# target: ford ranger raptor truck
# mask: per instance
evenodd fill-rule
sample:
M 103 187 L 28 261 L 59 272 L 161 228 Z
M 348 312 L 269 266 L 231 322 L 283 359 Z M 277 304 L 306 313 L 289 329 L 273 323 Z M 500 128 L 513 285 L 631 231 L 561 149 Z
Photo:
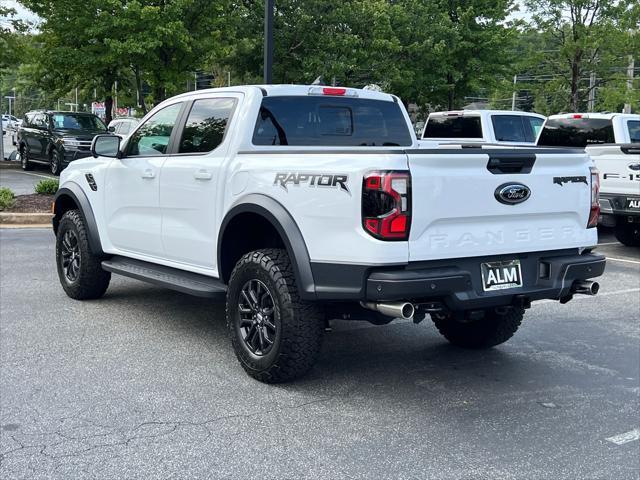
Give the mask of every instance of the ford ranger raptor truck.
M 228 332 L 239 362 L 249 375 L 263 382 L 285 382 L 306 373 L 317 358 L 328 319 L 367 320 L 380 325 L 399 317 L 419 323 L 429 316 L 446 339 L 461 347 L 486 348 L 503 343 L 515 333 L 532 301 L 545 299 L 567 302 L 576 294 L 595 295 L 599 285 L 589 279 L 602 275 L 606 259 L 592 251 L 597 242 L 598 173 L 582 149 L 472 147 L 452 146 L 419 150 L 407 113 L 398 97 L 374 91 L 332 87 L 283 85 L 279 86 L 243 86 L 197 91 L 176 96 L 153 108 L 126 139 L 103 135 L 95 137 L 90 158 L 74 161 L 63 173 L 53 209 L 57 268 L 63 290 L 77 300 L 101 298 L 115 273 L 191 294 L 225 301 Z
M 598 113 L 576 113 L 551 116 L 546 122 L 538 140 L 537 144 L 558 147 L 584 148 L 593 160 L 601 175 L 601 184 L 600 203 L 601 211 L 600 224 L 614 229 L 615 237 L 626 246 L 640 247 L 640 115 L 634 114 Z

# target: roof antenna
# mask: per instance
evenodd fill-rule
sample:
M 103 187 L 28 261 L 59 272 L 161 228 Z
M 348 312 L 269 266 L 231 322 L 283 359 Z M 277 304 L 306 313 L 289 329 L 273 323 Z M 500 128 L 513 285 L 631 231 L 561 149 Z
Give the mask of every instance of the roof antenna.
M 311 84 L 311 85 L 315 85 L 324 86 L 325 84 L 323 79 L 322 76 L 318 76 Z

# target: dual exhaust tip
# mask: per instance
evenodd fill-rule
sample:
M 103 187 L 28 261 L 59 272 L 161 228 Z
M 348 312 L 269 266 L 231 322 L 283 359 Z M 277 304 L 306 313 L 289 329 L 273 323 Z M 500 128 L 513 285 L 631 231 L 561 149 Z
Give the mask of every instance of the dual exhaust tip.
M 598 282 L 592 281 L 575 281 L 572 285 L 571 289 L 571 293 L 576 294 L 582 294 L 586 295 L 595 296 L 599 292 L 600 286 Z
M 381 313 L 383 315 L 394 318 L 399 318 L 408 320 L 412 319 L 415 313 L 415 309 L 414 305 L 408 302 L 388 302 L 384 303 L 366 302 L 362 302 L 361 305 L 366 309 Z M 582 294 L 591 296 L 595 296 L 599 292 L 600 286 L 598 282 L 592 281 L 577 281 L 572 284 L 571 291 L 572 294 Z
M 389 302 L 385 303 L 363 302 L 360 304 L 365 308 L 382 314 L 388 317 L 406 319 L 412 319 L 415 313 L 415 307 L 410 302 Z

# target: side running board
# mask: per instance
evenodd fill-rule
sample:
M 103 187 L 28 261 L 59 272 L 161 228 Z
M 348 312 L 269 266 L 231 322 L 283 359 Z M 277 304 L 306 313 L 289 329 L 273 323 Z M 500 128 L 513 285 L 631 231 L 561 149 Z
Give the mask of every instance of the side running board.
M 160 286 L 196 296 L 212 298 L 223 300 L 226 294 L 226 287 L 219 279 L 160 265 L 119 256 L 115 256 L 102 262 L 102 268 L 107 271 L 136 279 Z

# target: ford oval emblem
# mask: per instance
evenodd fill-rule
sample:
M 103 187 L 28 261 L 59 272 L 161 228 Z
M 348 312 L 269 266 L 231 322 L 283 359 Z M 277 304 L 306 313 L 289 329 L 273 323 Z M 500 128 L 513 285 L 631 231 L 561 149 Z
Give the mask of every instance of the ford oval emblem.
M 508 183 L 499 186 L 495 191 L 495 198 L 501 203 L 508 205 L 513 205 L 521 203 L 527 200 L 531 195 L 531 190 L 525 185 L 517 183 Z
M 636 163 L 634 164 L 629 164 L 628 167 L 630 170 L 635 171 L 640 171 L 640 163 Z

